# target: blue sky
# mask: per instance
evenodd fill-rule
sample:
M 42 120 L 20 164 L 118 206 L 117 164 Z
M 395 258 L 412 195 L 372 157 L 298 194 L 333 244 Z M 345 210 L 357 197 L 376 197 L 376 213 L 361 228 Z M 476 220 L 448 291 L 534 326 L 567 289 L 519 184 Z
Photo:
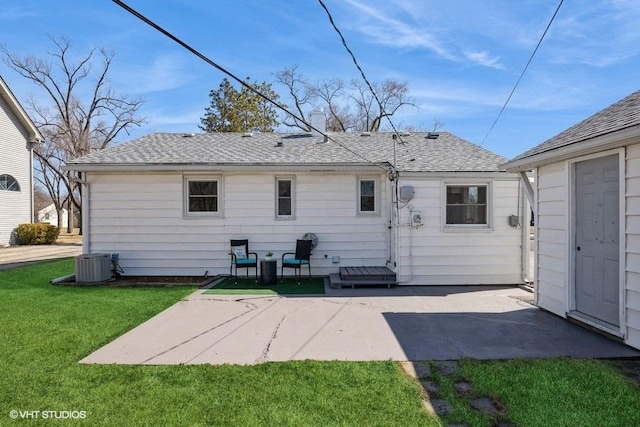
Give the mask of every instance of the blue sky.
M 430 130 L 435 118 L 445 123 L 444 129 L 477 144 L 481 144 L 530 56 L 558 4 L 558 0 L 324 0 L 371 82 L 392 79 L 407 83 L 417 106 L 393 117 L 394 125 Z M 566 0 L 504 114 L 482 146 L 510 159 L 640 88 L 640 3 L 636 0 Z M 141 112 L 148 123 L 118 140 L 126 140 L 154 132 L 198 132 L 199 120 L 209 102 L 208 94 L 225 76 L 134 17 L 110 0 L 74 1 L 0 0 L 0 41 L 13 53 L 44 58 L 53 46 L 47 35 L 69 37 L 76 55 L 95 47 L 105 47 L 116 52 L 109 83 L 116 92 L 146 99 Z M 348 80 L 360 77 L 317 0 L 129 0 L 125 2 L 236 75 L 258 81 L 274 81 L 274 73 L 293 65 L 310 81 L 339 77 Z M 1 62 L 0 74 L 23 103 L 30 96 L 39 97 L 38 89 Z

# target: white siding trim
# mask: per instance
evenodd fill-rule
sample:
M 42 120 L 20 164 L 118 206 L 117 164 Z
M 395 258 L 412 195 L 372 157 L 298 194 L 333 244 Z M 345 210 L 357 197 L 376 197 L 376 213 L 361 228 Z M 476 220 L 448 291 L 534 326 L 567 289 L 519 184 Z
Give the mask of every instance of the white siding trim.
M 295 175 L 276 175 L 274 178 L 274 215 L 277 220 L 295 220 L 296 214 L 296 184 Z M 291 181 L 291 215 L 280 215 L 278 210 L 279 206 L 279 195 L 278 182 L 280 181 Z
M 378 176 L 370 175 L 371 176 L 363 175 L 358 175 L 356 178 L 356 192 L 357 196 L 356 205 L 356 211 L 358 216 L 381 216 L 381 201 L 380 180 Z M 374 181 L 374 211 L 361 211 L 361 181 Z
M 183 174 L 183 216 L 186 218 L 197 218 L 224 217 L 224 205 L 225 193 L 223 176 L 219 174 Z M 189 181 L 213 181 L 217 182 L 217 211 L 213 212 L 189 212 Z
M 493 180 L 459 179 L 445 179 L 441 181 L 442 201 L 441 205 L 442 213 L 442 232 L 492 232 L 494 229 L 494 208 L 493 185 Z M 487 186 L 487 213 L 487 224 L 447 224 L 446 220 L 447 216 L 447 186 Z

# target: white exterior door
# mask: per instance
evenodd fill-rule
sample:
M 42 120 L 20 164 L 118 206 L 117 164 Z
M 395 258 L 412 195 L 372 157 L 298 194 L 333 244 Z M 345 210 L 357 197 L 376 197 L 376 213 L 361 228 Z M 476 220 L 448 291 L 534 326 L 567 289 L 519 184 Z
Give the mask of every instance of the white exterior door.
M 575 301 L 575 310 L 580 313 L 619 327 L 619 308 L 620 304 L 619 283 L 619 165 L 618 154 L 579 162 L 575 164 Z

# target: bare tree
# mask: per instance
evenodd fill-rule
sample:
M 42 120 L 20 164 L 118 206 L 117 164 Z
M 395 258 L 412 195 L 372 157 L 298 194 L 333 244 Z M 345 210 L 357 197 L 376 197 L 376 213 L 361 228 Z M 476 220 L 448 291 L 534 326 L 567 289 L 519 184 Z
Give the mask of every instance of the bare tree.
M 71 51 L 71 41 L 65 37 L 50 37 L 55 49 L 49 55 L 53 61 L 40 59 L 30 55 L 22 56 L 12 53 L 4 46 L 0 47 L 5 63 L 25 78 L 29 79 L 41 89 L 47 102 L 31 99 L 29 105 L 36 125 L 47 140 L 35 153 L 42 175 L 41 182 L 48 190 L 55 204 L 65 192 L 69 202 L 69 232 L 73 227 L 74 209 L 81 210 L 80 186 L 74 177 L 60 168 L 68 160 L 85 155 L 96 149 L 102 149 L 109 145 L 121 131 L 128 132 L 131 127 L 140 125 L 145 121 L 136 115 L 143 101 L 115 94 L 108 85 L 108 75 L 115 54 L 103 48 L 93 49 L 74 60 Z M 57 193 L 55 189 L 60 185 L 65 189 Z M 100 66 L 93 67 L 98 61 Z
M 392 117 L 400 108 L 416 105 L 409 98 L 408 84 L 390 80 L 372 85 L 378 99 L 377 101 L 368 86 L 364 83 L 354 80 L 347 86 L 343 80 L 338 78 L 319 80 L 316 84 L 311 84 L 303 78 L 296 66 L 286 68 L 280 72 L 276 73 L 277 82 L 286 88 L 297 114 L 301 117 L 312 108 L 324 108 L 328 112 L 327 125 L 327 131 L 378 131 L 383 123 L 383 119 Z M 309 131 L 308 126 L 291 117 L 286 117 L 283 121 L 287 126 L 300 128 L 305 131 Z
M 293 107 L 298 117 L 305 117 L 305 109 L 313 107 L 312 101 L 314 97 L 312 89 L 306 80 L 297 71 L 297 66 L 292 66 L 280 71 L 275 74 L 277 81 L 285 87 L 289 96 L 293 102 Z M 307 132 L 312 131 L 307 124 L 301 122 L 293 116 L 288 115 L 283 119 L 282 124 L 291 128 L 299 128 Z
M 38 216 L 38 212 L 43 209 L 47 207 L 51 204 L 51 199 L 47 190 L 43 189 L 40 185 L 34 185 L 34 216 L 33 221 L 37 223 L 40 219 Z
M 392 80 L 387 80 L 382 83 L 371 83 L 376 96 L 375 98 L 368 85 L 357 80 L 352 80 L 351 85 L 353 90 L 351 98 L 355 103 L 357 108 L 357 117 L 355 125 L 355 130 L 364 131 L 378 131 L 384 119 L 388 119 L 404 106 L 416 106 L 409 100 L 408 91 L 408 87 L 406 83 L 402 83 Z

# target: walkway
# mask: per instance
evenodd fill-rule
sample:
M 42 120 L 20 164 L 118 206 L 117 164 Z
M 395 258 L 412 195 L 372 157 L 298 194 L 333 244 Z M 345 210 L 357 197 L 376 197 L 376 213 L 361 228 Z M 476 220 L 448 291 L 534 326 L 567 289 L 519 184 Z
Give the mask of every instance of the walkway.
M 82 245 L 77 242 L 72 244 L 39 245 L 25 246 L 0 247 L 0 270 L 5 270 L 33 263 L 38 261 L 49 260 L 68 257 L 73 257 L 82 254 Z

